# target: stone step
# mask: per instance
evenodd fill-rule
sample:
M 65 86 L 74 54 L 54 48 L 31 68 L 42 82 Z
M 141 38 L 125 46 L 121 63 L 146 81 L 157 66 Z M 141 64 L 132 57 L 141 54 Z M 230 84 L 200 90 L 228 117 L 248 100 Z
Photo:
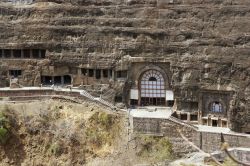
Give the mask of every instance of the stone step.
M 113 109 L 116 108 L 114 105 L 100 98 L 96 98 L 87 92 L 88 91 L 82 90 L 80 93 L 80 95 L 84 96 L 94 101 L 96 101 L 100 103 Z

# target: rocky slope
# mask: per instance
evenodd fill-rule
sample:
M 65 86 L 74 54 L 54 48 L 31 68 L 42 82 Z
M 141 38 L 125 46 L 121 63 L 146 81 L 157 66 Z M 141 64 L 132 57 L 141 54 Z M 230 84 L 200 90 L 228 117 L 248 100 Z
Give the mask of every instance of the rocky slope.
M 55 165 L 59 166 L 72 165 L 76 166 L 81 165 L 88 165 L 92 166 L 101 165 L 130 165 L 156 163 L 161 161 L 174 159 L 175 154 L 172 149 L 172 145 L 167 138 L 159 137 L 145 136 L 141 135 L 130 141 L 127 128 L 128 128 L 127 115 L 123 113 L 111 112 L 90 103 L 79 104 L 56 100 L 39 101 L 14 103 L 8 103 L 0 105 L 0 165 L 3 166 L 37 165 L 42 166 L 50 166 Z M 7 129 L 7 133 L 3 133 L 3 129 Z
M 117 114 L 113 114 L 106 112 L 100 108 L 86 104 L 82 105 L 55 101 L 44 101 L 40 102 L 13 104 L 8 104 L 1 108 L 1 112 L 7 120 L 8 125 L 6 125 L 8 130 L 7 139 L 3 142 L 1 141 L 1 148 L 0 153 L 1 165 L 79 165 L 83 165 L 87 163 L 89 159 L 99 157 L 105 157 L 113 153 L 115 145 L 117 147 L 117 142 L 120 138 L 120 134 L 122 134 L 122 130 L 119 130 L 122 125 L 122 117 Z M 3 121 L 1 115 L 1 125 Z M 105 124 L 110 126 L 105 128 Z

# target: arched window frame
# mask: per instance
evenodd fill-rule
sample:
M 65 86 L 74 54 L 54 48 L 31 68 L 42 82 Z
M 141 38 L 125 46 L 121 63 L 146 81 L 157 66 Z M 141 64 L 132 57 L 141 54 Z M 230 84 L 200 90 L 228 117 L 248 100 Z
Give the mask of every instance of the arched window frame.
M 165 98 L 166 94 L 165 86 L 165 82 L 163 76 L 159 71 L 155 70 L 148 70 L 142 75 L 141 80 L 141 97 L 154 97 Z
M 221 102 L 215 101 L 211 103 L 210 106 L 210 111 L 213 113 L 223 113 L 224 112 L 223 105 L 222 106 Z

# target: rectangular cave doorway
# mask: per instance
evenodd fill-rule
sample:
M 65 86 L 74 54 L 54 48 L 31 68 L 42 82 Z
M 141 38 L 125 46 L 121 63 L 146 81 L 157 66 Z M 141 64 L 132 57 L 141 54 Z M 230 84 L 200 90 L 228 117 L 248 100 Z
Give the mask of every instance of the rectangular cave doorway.
M 22 75 L 22 71 L 20 70 L 10 70 L 9 73 L 10 76 L 16 78 L 21 75 Z
M 52 85 L 53 84 L 52 80 L 52 76 L 41 76 L 41 83 L 46 86 L 47 85 Z
M 167 107 L 173 107 L 174 105 L 174 100 L 167 100 Z
M 55 76 L 54 79 L 54 84 L 57 85 L 61 85 L 62 83 L 62 81 L 61 76 Z
M 101 70 L 100 69 L 96 69 L 96 76 L 95 74 L 96 79 L 100 79 L 101 77 Z
M 150 98 L 152 97 L 142 97 L 141 100 L 141 106 L 165 106 L 166 104 L 165 98 L 155 97 Z
M 138 106 L 138 100 L 134 99 L 130 99 L 130 104 L 131 108 L 136 108 L 134 107 Z
M 212 120 L 212 125 L 213 127 L 217 127 L 218 125 L 218 121 L 216 120 Z
M 67 75 L 65 75 L 63 76 L 64 80 L 64 84 L 66 85 L 70 85 L 72 80 L 71 81 L 71 76 Z

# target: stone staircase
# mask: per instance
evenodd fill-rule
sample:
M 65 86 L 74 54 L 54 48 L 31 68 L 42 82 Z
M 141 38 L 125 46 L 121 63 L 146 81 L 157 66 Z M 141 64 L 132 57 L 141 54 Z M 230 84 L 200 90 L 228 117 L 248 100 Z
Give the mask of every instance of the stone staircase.
M 194 152 L 198 151 L 194 149 L 189 143 L 184 141 L 183 138 L 179 137 L 174 137 L 172 138 L 168 138 L 169 140 L 173 145 L 173 149 L 175 153 L 181 156 L 182 156 L 188 153 Z
M 116 110 L 116 106 L 111 103 L 106 101 L 101 98 L 98 97 L 98 98 L 95 97 L 91 95 L 91 94 L 84 90 L 81 90 L 80 95 L 81 95 L 93 101 L 96 101 L 102 104 L 103 105 L 104 105 L 112 109 Z
M 80 95 L 81 95 L 88 98 L 92 100 L 95 100 L 95 97 L 90 94 L 86 91 L 85 90 L 81 90 Z
M 172 116 L 171 115 L 168 119 L 173 122 L 186 127 L 191 128 L 195 130 L 199 130 L 197 129 L 199 128 L 191 124 L 184 122 L 181 120 Z
M 104 93 L 102 94 L 102 98 L 107 101 L 108 101 L 112 100 L 115 94 L 115 90 L 114 89 L 110 89 L 108 90 Z

